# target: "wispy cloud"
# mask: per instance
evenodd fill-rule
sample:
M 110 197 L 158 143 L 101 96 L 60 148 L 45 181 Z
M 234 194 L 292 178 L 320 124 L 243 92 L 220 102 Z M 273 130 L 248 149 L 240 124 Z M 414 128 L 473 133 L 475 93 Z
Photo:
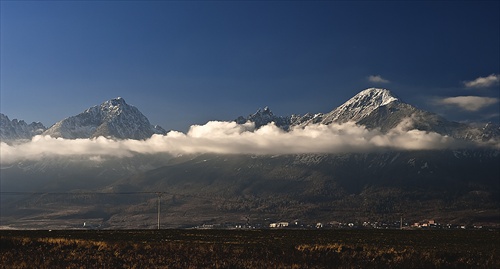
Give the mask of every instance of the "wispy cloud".
M 480 77 L 474 80 L 470 81 L 464 81 L 463 84 L 468 88 L 485 88 L 493 86 L 499 84 L 500 80 L 500 75 L 496 74 L 492 74 L 486 77 Z
M 499 102 L 499 99 L 490 97 L 468 96 L 459 96 L 455 97 L 450 97 L 437 100 L 437 104 L 456 106 L 464 110 L 471 111 L 477 111 L 481 109 L 497 103 Z
M 367 77 L 368 81 L 375 83 L 381 83 L 385 84 L 386 83 L 390 83 L 390 81 L 381 77 L 380 75 L 371 75 Z
M 303 128 L 294 128 L 290 131 L 286 132 L 271 123 L 256 130 L 253 123 L 238 124 L 234 122 L 211 121 L 203 125 L 193 125 L 187 133 L 172 131 L 165 135 L 153 135 L 149 140 L 114 140 L 101 137 L 93 139 L 71 139 L 54 138 L 47 136 L 36 136 L 30 141 L 22 144 L 10 145 L 0 142 L 0 159 L 3 164 L 7 164 L 22 160 L 37 160 L 49 157 L 84 157 L 90 160 L 98 161 L 112 157 L 130 157 L 136 154 L 148 154 L 167 153 L 175 155 L 197 153 L 242 154 L 257 154 L 261 155 L 276 154 L 323 153 L 371 152 L 385 150 L 413 150 L 459 148 L 478 146 L 474 143 L 461 141 L 435 133 L 412 129 L 413 119 L 408 117 L 399 125 L 387 133 L 383 133 L 379 130 L 371 130 L 351 122 L 340 124 L 323 125 L 319 124 L 310 125 Z M 500 148 L 499 141 L 494 141 L 488 145 Z

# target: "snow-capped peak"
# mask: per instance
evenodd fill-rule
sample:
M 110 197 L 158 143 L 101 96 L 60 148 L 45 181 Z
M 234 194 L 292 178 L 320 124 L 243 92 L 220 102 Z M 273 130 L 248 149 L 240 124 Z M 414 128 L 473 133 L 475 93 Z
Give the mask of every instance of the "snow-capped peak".
M 374 88 L 370 88 L 360 92 L 340 106 L 331 112 L 325 115 L 323 122 L 324 124 L 328 124 L 332 122 L 341 122 L 354 121 L 356 122 L 365 117 L 378 108 L 389 104 L 393 102 L 402 102 L 397 96 L 387 89 Z
M 103 103 L 106 104 L 112 105 L 114 106 L 123 105 L 127 105 L 125 101 L 122 97 L 118 97 L 113 99 L 112 99 L 105 102 Z
M 122 139 L 147 139 L 153 134 L 165 134 L 164 128 L 152 126 L 149 121 L 136 107 L 127 104 L 123 98 L 118 97 L 113 99 L 106 101 L 99 105 L 92 107 L 77 115 L 65 119 L 55 124 L 44 133 L 55 137 L 74 138 L 87 138 L 100 136 L 111 137 Z
M 261 126 L 266 125 L 272 122 L 277 126 L 282 128 L 287 129 L 290 124 L 290 117 L 275 116 L 267 105 L 264 109 L 260 108 L 254 113 L 245 118 L 241 116 L 236 119 L 235 121 L 240 124 L 250 121 L 255 123 L 256 128 L 260 128 Z
M 267 117 L 271 117 L 275 115 L 273 113 L 268 106 L 267 106 L 265 107 L 264 108 L 264 109 L 259 108 L 256 113 L 253 114 L 254 117 L 257 116 L 263 117 L 261 116 Z
M 265 106 L 263 110 L 260 110 L 264 113 L 271 113 L 272 115 L 272 113 L 269 107 L 267 105 L 266 108 Z
M 364 90 L 359 93 L 345 103 L 346 104 L 350 103 L 359 102 L 364 105 L 370 105 L 381 106 L 386 105 L 394 101 L 400 101 L 400 99 L 388 89 L 374 88 L 371 88 Z
M 100 109 L 104 111 L 113 111 L 122 110 L 129 106 L 122 97 L 118 97 L 107 101 L 106 101 L 100 105 Z

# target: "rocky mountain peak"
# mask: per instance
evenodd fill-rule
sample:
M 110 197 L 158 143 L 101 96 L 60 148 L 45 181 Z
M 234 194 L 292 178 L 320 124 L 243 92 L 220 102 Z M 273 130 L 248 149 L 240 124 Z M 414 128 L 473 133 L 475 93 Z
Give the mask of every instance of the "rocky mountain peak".
M 42 123 L 38 122 L 33 122 L 28 124 L 23 120 L 19 120 L 15 119 L 11 120 L 4 114 L 0 113 L 0 140 L 4 141 L 8 141 L 22 139 L 30 139 L 34 136 L 40 134 L 46 130 L 46 127 Z
M 136 109 L 135 107 L 130 105 L 126 103 L 124 99 L 120 97 L 116 97 L 118 98 L 111 99 L 106 101 L 99 105 L 91 107 L 84 111 L 83 113 L 92 113 L 107 114 L 109 117 L 109 114 L 116 115 L 120 114 L 122 111 L 127 110 L 132 110 Z
M 372 105 L 382 106 L 395 101 L 400 101 L 399 97 L 387 89 L 377 88 L 369 88 L 364 90 L 357 94 L 345 103 L 357 103 L 361 105 L 374 104 Z
M 276 126 L 281 127 L 287 130 L 290 124 L 290 117 L 275 116 L 269 107 L 265 106 L 264 109 L 260 108 L 253 114 L 250 114 L 247 118 L 240 116 L 235 120 L 237 123 L 242 124 L 248 121 L 254 122 L 257 129 L 272 122 L 274 122 Z
M 273 115 L 273 114 L 269 107 L 267 106 L 265 107 L 263 108 L 265 109 L 260 109 L 259 108 L 258 113 L 264 114 Z
M 123 98 L 119 97 L 104 102 L 100 105 L 92 107 L 77 115 L 65 119 L 55 124 L 43 134 L 71 139 L 78 138 L 89 138 L 101 136 L 123 139 L 146 139 L 150 137 L 154 134 L 164 134 L 165 130 L 158 126 L 151 125 L 148 119 L 135 107 L 126 103 Z
M 398 97 L 390 91 L 386 89 L 370 88 L 360 92 L 340 106 L 324 116 L 322 123 L 325 124 L 329 124 L 333 122 L 344 123 L 342 122 L 352 121 L 357 122 L 366 117 L 375 110 L 380 107 L 385 106 L 393 102 L 402 103 Z
M 254 114 L 250 115 L 250 117 L 256 119 L 254 118 L 268 119 L 272 121 L 272 119 L 274 116 L 273 112 L 271 111 L 269 107 L 266 106 L 264 109 L 259 108 Z
M 119 107 L 128 106 L 128 105 L 125 100 L 122 97 L 119 97 L 106 101 L 102 104 L 101 103 L 101 107 L 106 107 L 110 108 L 115 107 Z

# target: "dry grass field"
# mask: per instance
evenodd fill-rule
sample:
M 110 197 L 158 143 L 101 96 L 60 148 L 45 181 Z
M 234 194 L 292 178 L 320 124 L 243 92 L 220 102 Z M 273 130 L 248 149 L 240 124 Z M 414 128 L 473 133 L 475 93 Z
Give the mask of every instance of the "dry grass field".
M 0 267 L 5 268 L 500 268 L 500 232 L 483 230 L 293 230 L 112 230 L 19 231 L 1 230 L 1 241 Z

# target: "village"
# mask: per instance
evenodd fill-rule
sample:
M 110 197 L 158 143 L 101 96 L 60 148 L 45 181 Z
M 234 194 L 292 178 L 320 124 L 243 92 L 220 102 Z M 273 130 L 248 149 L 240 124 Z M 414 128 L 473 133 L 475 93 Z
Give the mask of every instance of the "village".
M 204 224 L 190 228 L 195 229 L 394 229 L 407 230 L 430 229 L 461 229 L 465 230 L 478 229 L 498 229 L 498 227 L 492 227 L 480 225 L 452 224 L 442 224 L 432 219 L 414 223 L 406 222 L 401 219 L 400 220 L 389 222 L 379 221 L 369 222 L 371 221 L 357 222 L 345 222 L 333 221 L 327 222 L 307 223 L 296 220 L 290 222 L 286 221 L 255 223 L 251 223 L 248 221 L 244 223 L 233 223 L 229 222 L 220 224 Z

